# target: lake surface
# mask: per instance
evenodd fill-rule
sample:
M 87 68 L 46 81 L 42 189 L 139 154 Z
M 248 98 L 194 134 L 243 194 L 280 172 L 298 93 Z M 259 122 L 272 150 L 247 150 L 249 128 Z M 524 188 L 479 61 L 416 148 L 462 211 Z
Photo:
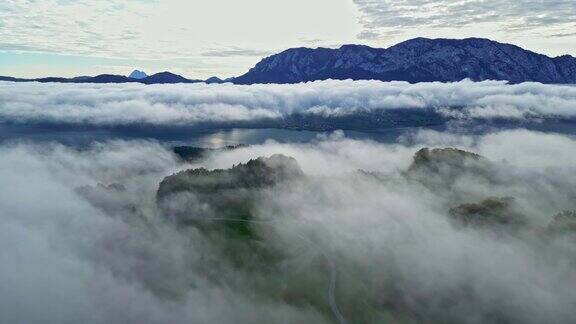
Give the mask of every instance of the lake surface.
M 268 140 L 273 140 L 279 142 L 309 142 L 334 133 L 330 132 L 263 128 L 257 129 L 231 128 L 227 129 L 217 128 L 169 127 L 143 126 L 104 127 L 38 124 L 0 124 L 0 142 L 13 142 L 17 141 L 36 142 L 56 142 L 72 146 L 84 146 L 94 142 L 114 140 L 155 140 L 168 145 L 186 145 L 210 148 L 229 145 L 246 144 L 250 145 L 263 143 Z M 576 136 L 576 123 L 571 121 L 548 121 L 543 123 L 513 124 L 507 123 L 489 124 L 483 123 L 434 126 L 435 127 L 411 127 L 370 130 L 347 130 L 341 131 L 347 138 L 360 139 L 368 139 L 380 142 L 395 142 L 402 136 L 422 130 L 430 130 L 462 134 L 482 134 L 509 129 L 516 129 L 521 128 L 551 133 L 557 133 Z

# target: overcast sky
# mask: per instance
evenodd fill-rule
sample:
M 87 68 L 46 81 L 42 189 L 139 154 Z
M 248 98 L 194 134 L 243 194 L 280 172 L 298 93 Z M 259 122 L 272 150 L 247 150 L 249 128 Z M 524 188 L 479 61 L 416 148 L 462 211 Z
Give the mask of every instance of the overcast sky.
M 289 0 L 1 0 L 0 5 L 0 74 L 24 77 L 93 75 L 103 73 L 127 74 L 136 67 L 150 73 L 168 70 L 192 78 L 205 78 L 213 75 L 228 77 L 241 74 L 265 56 L 284 49 L 297 46 L 318 47 L 334 47 L 347 43 L 361 43 L 379 47 L 386 47 L 416 36 L 457 38 L 472 37 L 485 37 L 522 46 L 531 50 L 553 56 L 564 54 L 576 55 L 576 1 L 568 0 Z

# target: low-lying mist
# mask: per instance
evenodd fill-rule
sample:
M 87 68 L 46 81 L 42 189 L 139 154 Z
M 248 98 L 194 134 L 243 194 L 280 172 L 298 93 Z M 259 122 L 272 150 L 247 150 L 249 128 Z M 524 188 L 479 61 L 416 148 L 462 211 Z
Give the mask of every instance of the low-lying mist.
M 352 140 L 337 132 L 308 143 L 268 143 L 226 150 L 213 150 L 199 160 L 182 161 L 161 143 L 146 141 L 109 141 L 78 150 L 57 144 L 12 143 L 0 145 L 0 323 L 461 323 L 572 323 L 576 321 L 576 213 L 576 169 L 576 140 L 567 136 L 517 130 L 472 136 L 426 131 L 404 136 L 398 144 L 385 144 L 364 140 Z M 420 150 L 426 147 L 464 150 Z M 196 186 L 198 191 L 186 191 L 187 186 Z M 162 183 L 169 189 L 159 192 Z
M 379 119 L 394 119 L 392 124 L 382 123 L 386 128 L 400 122 L 422 123 L 418 118 L 402 115 L 388 115 L 384 113 L 400 109 L 406 110 L 412 115 L 434 112 L 445 118 L 462 120 L 502 118 L 516 120 L 551 118 L 573 119 L 576 115 L 573 108 L 576 103 L 576 87 L 565 85 L 547 85 L 536 83 L 508 84 L 504 81 L 492 81 L 474 82 L 467 80 L 450 83 L 435 82 L 412 84 L 404 82 L 357 81 L 347 80 L 329 80 L 289 85 L 270 84 L 243 86 L 228 84 L 183 84 L 161 85 L 121 84 L 49 84 L 0 82 L 0 122 L 15 123 L 49 123 L 71 125 L 114 126 L 141 125 L 169 126 L 208 123 L 222 124 L 277 120 L 298 114 L 310 118 L 333 118 L 370 113 L 379 113 Z M 289 121 L 287 126 L 304 126 L 296 121 L 293 125 Z M 348 121 L 347 128 L 355 124 Z M 325 122 L 315 127 L 325 126 Z

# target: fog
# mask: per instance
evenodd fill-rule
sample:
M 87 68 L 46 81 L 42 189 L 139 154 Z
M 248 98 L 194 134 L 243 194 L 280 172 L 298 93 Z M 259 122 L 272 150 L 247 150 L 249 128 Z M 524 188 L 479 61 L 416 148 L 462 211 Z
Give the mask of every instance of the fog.
M 49 84 L 0 82 L 0 121 L 15 123 L 50 123 L 111 126 L 148 124 L 153 125 L 191 125 L 199 123 L 221 123 L 255 121 L 265 119 L 276 119 L 295 113 L 318 114 L 326 116 L 350 115 L 358 111 L 389 109 L 434 109 L 447 117 L 459 119 L 482 119 L 503 118 L 519 120 L 530 118 L 573 118 L 576 113 L 573 108 L 576 104 L 576 88 L 568 85 L 547 85 L 536 83 L 527 83 L 511 85 L 503 81 L 472 82 L 468 80 L 452 83 L 418 83 L 366 81 L 341 81 L 329 80 L 291 85 L 261 85 L 241 86 L 229 84 L 179 84 L 173 85 L 107 84 Z
M 306 143 L 278 143 L 273 141 L 232 150 L 215 151 L 194 162 L 183 162 L 159 142 L 148 141 L 108 141 L 77 149 L 55 144 L 11 143 L 0 146 L 0 318 L 1 323 L 313 323 L 357 322 L 530 323 L 571 323 L 576 321 L 576 241 L 573 235 L 543 235 L 556 213 L 576 209 L 576 139 L 567 136 L 519 130 L 471 136 L 425 131 L 404 136 L 396 145 L 347 138 L 339 131 Z M 305 176 L 260 190 L 253 206 L 255 243 L 229 247 L 225 237 L 213 236 L 200 227 L 179 225 L 167 219 L 156 202 L 156 191 L 163 178 L 179 171 L 198 167 L 226 169 L 254 158 L 279 154 L 295 158 Z M 27 93 L 25 101 L 45 103 L 85 102 L 83 107 L 96 107 L 90 93 L 99 92 L 98 100 L 117 102 L 131 96 L 165 102 L 223 101 L 237 95 L 250 109 L 284 101 L 279 110 L 298 106 L 290 100 L 313 101 L 316 92 L 330 84 L 341 99 L 334 99 L 332 107 L 339 107 L 348 100 L 361 100 L 361 93 L 395 87 L 402 96 L 415 86 L 399 83 L 384 85 L 364 81 L 353 97 L 345 94 L 350 82 L 314 83 L 306 93 L 300 86 L 262 86 L 247 94 L 234 93 L 235 86 L 189 86 L 199 91 L 183 94 L 166 87 L 125 86 L 121 92 L 106 86 L 29 85 L 1 86 L 3 95 L 10 89 Z M 455 147 L 482 155 L 491 165 L 481 172 L 465 172 L 451 179 L 406 175 L 416 152 L 423 147 Z M 514 197 L 516 211 L 526 216 L 526 226 L 515 230 L 457 226 L 450 220 L 449 209 L 462 203 L 476 203 L 488 197 Z M 572 88 L 530 84 L 517 86 L 488 81 L 477 86 L 428 84 L 430 91 L 472 95 L 482 92 L 483 99 L 505 91 L 512 97 L 532 97 L 521 92 L 542 91 L 540 95 L 569 94 Z M 127 115 L 87 112 L 91 109 L 64 108 L 54 118 L 87 122 L 132 122 Z M 32 109 L 17 118 L 35 118 L 42 112 Z M 67 94 L 41 96 L 39 92 L 60 90 Z

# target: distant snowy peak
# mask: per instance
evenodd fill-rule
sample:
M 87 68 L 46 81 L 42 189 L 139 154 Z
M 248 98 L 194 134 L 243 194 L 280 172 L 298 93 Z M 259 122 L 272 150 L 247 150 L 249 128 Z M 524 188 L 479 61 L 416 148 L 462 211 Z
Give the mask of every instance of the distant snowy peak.
M 143 79 L 149 76 L 144 72 L 139 70 L 135 70 L 127 77 L 134 79 L 139 79 L 137 80 Z
M 321 48 L 314 49 L 306 48 L 292 48 L 264 59 L 247 73 L 234 79 L 234 83 L 242 84 L 265 83 L 296 83 L 319 80 L 332 79 L 376 80 L 389 81 L 395 80 L 413 82 L 437 81 L 450 82 L 468 78 L 475 81 L 488 80 L 507 80 L 514 83 L 530 81 L 545 83 L 576 83 L 576 58 L 567 55 L 553 58 L 526 50 L 514 45 L 501 43 L 486 39 L 477 38 L 459 39 L 437 39 L 415 38 L 385 49 L 359 45 L 345 45 L 337 49 Z

